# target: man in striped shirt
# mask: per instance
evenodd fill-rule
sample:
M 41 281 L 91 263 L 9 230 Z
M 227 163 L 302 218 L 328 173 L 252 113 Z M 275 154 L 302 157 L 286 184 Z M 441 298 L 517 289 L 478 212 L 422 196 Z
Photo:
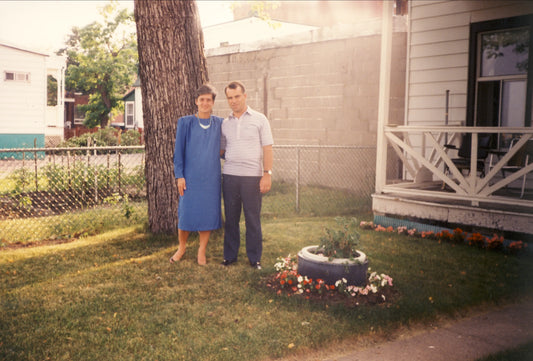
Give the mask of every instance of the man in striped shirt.
M 223 170 L 223 193 L 225 213 L 224 256 L 223 266 L 227 266 L 236 262 L 240 245 L 240 231 L 239 224 L 242 208 L 244 212 L 246 231 L 246 251 L 251 266 L 257 269 L 261 269 L 262 241 L 262 234 L 260 218 L 262 195 L 270 190 L 273 160 L 273 139 L 270 126 L 266 116 L 250 108 L 246 103 L 247 95 L 243 84 L 235 81 L 230 83 L 225 89 L 225 93 L 232 112 L 223 122 L 222 127 L 221 147 L 225 160 Z

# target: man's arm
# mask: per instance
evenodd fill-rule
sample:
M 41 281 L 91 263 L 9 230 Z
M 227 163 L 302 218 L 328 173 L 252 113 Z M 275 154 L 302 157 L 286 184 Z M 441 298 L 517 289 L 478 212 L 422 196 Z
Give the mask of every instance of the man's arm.
M 263 170 L 266 171 L 272 170 L 273 164 L 273 152 L 272 145 L 268 145 L 263 147 Z M 260 190 L 263 194 L 268 192 L 271 188 L 271 175 L 267 173 L 263 173 L 260 183 Z

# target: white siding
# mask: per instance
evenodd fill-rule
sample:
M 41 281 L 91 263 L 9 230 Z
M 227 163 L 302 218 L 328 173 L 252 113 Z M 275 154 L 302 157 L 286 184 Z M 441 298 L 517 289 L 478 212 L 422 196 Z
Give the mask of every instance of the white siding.
M 410 1 L 409 21 L 410 34 L 408 49 L 406 124 L 411 125 L 429 124 L 436 125 L 443 125 L 445 117 L 445 98 L 446 90 L 450 90 L 449 113 L 449 123 L 465 122 L 467 89 L 469 32 L 471 23 L 528 14 L 533 13 L 533 1 L 475 1 Z
M 0 134 L 44 134 L 45 130 L 46 84 L 46 55 L 22 50 L 6 46 L 0 44 Z M 10 71 L 30 73 L 30 82 L 4 81 L 4 71 Z
M 143 119 L 142 100 L 141 88 L 140 86 L 135 89 L 135 119 L 137 128 L 139 128 L 143 129 L 144 127 Z

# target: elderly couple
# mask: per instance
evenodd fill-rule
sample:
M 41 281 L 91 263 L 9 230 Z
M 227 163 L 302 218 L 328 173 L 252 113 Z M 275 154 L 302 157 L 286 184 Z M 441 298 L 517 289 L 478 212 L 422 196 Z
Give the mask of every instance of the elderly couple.
M 184 255 L 189 234 L 193 231 L 199 231 L 199 246 L 197 260 L 200 265 L 206 265 L 206 249 L 211 231 L 221 228 L 221 173 L 220 156 L 224 157 L 222 185 L 225 216 L 224 255 L 223 265 L 228 266 L 236 262 L 240 245 L 240 230 L 239 225 L 242 208 L 244 210 L 246 233 L 246 251 L 251 266 L 261 270 L 262 235 L 260 218 L 262 195 L 270 190 L 273 159 L 272 145 L 273 139 L 269 123 L 265 116 L 247 106 L 245 89 L 242 83 L 236 81 L 226 85 L 225 92 L 232 113 L 225 119 L 211 115 L 216 95 L 215 89 L 209 85 L 203 85 L 197 90 L 196 97 L 197 113 L 178 119 L 174 157 L 174 171 L 179 194 L 178 217 L 178 228 L 179 248 L 170 259 L 170 264 L 179 261 Z

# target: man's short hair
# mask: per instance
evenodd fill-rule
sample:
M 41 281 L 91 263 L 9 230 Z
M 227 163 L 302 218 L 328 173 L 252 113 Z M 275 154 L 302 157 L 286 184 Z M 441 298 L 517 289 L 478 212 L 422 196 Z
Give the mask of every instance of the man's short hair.
M 215 100 L 216 96 L 217 95 L 216 90 L 212 85 L 208 84 L 204 84 L 198 88 L 196 92 L 196 100 L 199 96 L 207 94 L 211 94 L 212 96 L 213 101 Z
M 226 92 L 228 88 L 231 89 L 236 89 L 240 87 L 242 91 L 243 95 L 245 92 L 245 88 L 243 84 L 241 82 L 237 81 L 232 81 L 225 87 L 224 92 L 226 93 L 228 92 Z

